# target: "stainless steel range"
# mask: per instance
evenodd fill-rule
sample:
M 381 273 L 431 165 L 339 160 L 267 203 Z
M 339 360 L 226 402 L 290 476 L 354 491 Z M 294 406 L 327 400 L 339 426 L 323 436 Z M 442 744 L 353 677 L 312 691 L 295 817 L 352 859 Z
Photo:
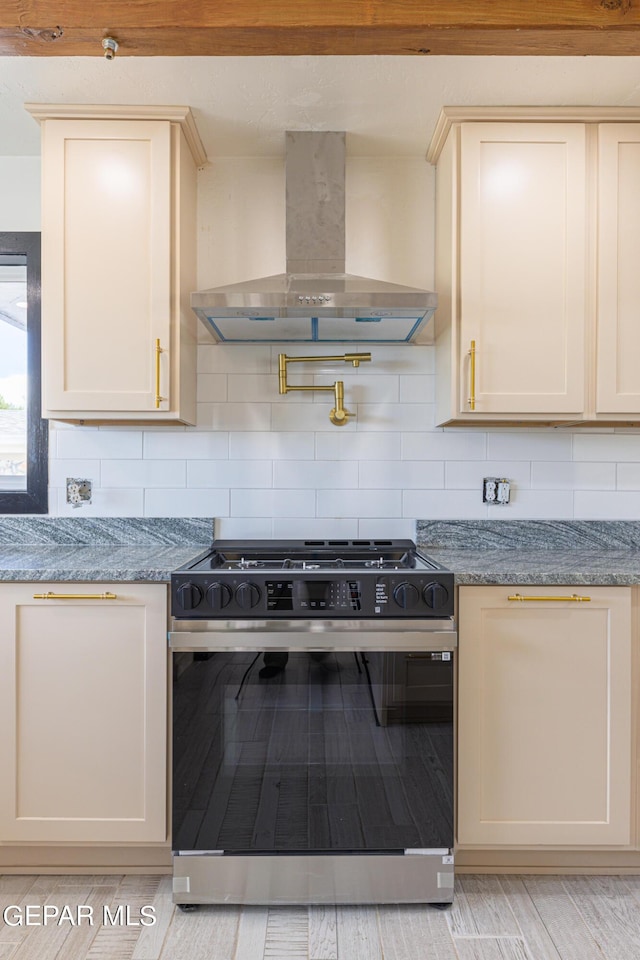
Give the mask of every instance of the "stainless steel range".
M 173 807 L 174 901 L 182 906 L 204 903 L 370 903 L 401 902 L 450 903 L 453 895 L 453 686 L 456 635 L 453 614 L 453 575 L 405 540 L 313 541 L 221 541 L 173 574 L 171 647 L 174 655 L 173 714 Z

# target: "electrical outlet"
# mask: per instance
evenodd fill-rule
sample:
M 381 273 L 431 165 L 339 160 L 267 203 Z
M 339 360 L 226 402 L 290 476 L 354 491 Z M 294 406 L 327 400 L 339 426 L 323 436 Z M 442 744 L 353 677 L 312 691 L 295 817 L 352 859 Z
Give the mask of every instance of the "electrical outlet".
M 510 501 L 510 480 L 505 478 L 485 477 L 483 480 L 483 502 L 492 505 L 507 505 Z
M 66 502 L 76 509 L 87 503 L 91 504 L 92 496 L 92 481 L 88 479 L 66 478 Z

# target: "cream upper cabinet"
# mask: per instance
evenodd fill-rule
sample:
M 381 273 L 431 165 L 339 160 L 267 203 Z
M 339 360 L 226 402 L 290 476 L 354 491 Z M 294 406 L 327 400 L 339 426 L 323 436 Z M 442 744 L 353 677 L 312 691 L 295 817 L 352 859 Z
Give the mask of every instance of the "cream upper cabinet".
M 640 368 L 635 361 L 640 349 L 640 325 L 637 321 L 640 283 L 636 252 L 640 241 L 640 113 L 639 108 L 444 108 L 427 156 L 436 166 L 436 289 L 440 300 L 435 322 L 437 384 L 436 423 L 543 423 L 586 425 L 602 422 L 623 424 L 640 422 Z
M 598 261 L 596 414 L 640 413 L 640 271 L 638 261 L 640 246 L 640 123 L 613 123 L 600 125 L 598 133 Z
M 585 126 L 577 123 L 472 122 L 453 125 L 437 162 L 437 201 L 436 287 L 440 300 L 436 323 L 438 375 L 437 422 L 557 418 L 558 413 L 569 419 L 581 416 L 585 406 L 585 165 Z
M 0 583 L 0 813 L 0 842 L 165 842 L 167 835 L 166 775 L 167 767 L 167 592 L 165 584 Z M 115 599 L 94 599 L 105 593 L 115 594 Z M 57 598 L 40 598 L 51 591 Z
M 143 108 L 51 107 L 35 105 L 29 109 L 42 125 L 43 198 L 42 209 L 42 301 L 43 415 L 52 419 L 195 423 L 196 323 L 188 297 L 196 287 L 196 164 L 205 160 L 188 108 L 157 108 L 155 114 L 146 116 Z
M 492 587 L 460 587 L 459 604 L 459 649 L 457 833 L 459 845 L 504 846 L 630 846 L 632 839 L 632 724 L 631 587 Z M 587 599 L 577 601 L 561 599 L 574 594 Z

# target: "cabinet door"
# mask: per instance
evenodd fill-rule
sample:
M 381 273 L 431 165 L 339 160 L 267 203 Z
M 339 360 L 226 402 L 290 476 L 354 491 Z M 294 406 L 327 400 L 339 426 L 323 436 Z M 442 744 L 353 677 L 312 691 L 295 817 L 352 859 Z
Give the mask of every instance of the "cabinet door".
M 460 592 L 459 643 L 458 836 L 459 844 L 500 845 L 629 845 L 631 837 L 631 588 L 585 588 L 461 587 Z M 538 602 L 509 601 L 508 597 L 518 594 L 525 597 L 545 595 L 556 599 Z M 557 598 L 574 594 L 590 598 L 589 602 L 562 601 Z
M 167 695 L 166 588 L 163 584 L 0 584 L 0 791 L 0 841 L 156 842 L 166 840 L 166 699 Z M 83 599 L 36 599 L 34 595 L 49 592 L 68 595 L 115 593 L 117 600 Z
M 45 413 L 71 411 L 156 411 L 156 392 L 163 396 L 158 413 L 169 409 L 169 346 L 171 303 L 171 157 L 170 122 L 162 121 L 94 120 L 45 120 L 43 136 L 42 323 L 43 349 L 43 392 Z M 165 352 L 160 355 L 160 386 L 156 389 L 156 340 Z
M 585 127 L 577 123 L 466 123 L 461 127 L 460 198 L 460 412 L 471 412 L 470 398 L 474 392 L 476 416 L 493 413 L 580 414 L 584 408 L 585 248 Z M 474 340 L 476 345 L 475 384 L 467 351 Z
M 640 247 L 640 124 L 627 123 L 599 125 L 598 225 L 598 307 L 596 413 L 640 413 L 640 330 L 639 315 L 640 293 L 640 271 L 638 267 L 638 251 Z

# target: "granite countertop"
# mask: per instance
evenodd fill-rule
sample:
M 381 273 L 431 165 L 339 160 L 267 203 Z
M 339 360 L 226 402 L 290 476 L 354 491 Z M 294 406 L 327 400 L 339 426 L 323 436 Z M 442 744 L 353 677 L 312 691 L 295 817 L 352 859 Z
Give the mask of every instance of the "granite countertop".
M 502 584 L 521 585 L 631 585 L 640 583 L 640 550 L 581 551 L 561 549 L 531 550 L 527 549 L 481 549 L 477 550 L 426 548 L 430 556 L 453 572 L 457 585 L 498 585 Z
M 416 539 L 421 549 L 453 572 L 459 585 L 631 585 L 640 583 L 640 521 L 438 521 L 418 520 Z M 170 582 L 170 573 L 209 547 L 213 537 L 213 518 L 102 518 L 0 517 L 0 581 L 103 582 Z
M 14 546 L 0 544 L 0 581 L 132 582 L 137 581 L 169 582 L 172 571 L 181 566 L 204 549 L 202 545 L 179 546 L 83 545 L 36 545 Z
M 209 547 L 213 536 L 213 518 L 102 518 L 0 517 L 0 581 L 102 582 L 169 582 L 172 572 Z
M 508 584 L 519 585 L 631 585 L 640 583 L 640 521 L 499 521 L 418 521 L 417 541 L 423 550 L 454 573 L 458 585 Z

